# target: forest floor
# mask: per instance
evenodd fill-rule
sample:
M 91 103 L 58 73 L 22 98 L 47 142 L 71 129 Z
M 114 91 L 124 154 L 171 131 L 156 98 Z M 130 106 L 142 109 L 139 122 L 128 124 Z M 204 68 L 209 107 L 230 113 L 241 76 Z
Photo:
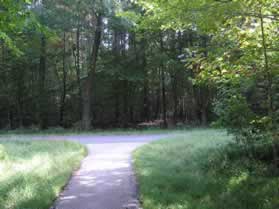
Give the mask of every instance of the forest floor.
M 134 154 L 135 162 L 135 168 L 139 185 L 140 185 L 140 200 L 144 209 L 237 209 L 279 209 L 279 202 L 278 198 L 279 194 L 279 178 L 277 174 L 273 175 L 268 165 L 263 162 L 255 161 L 247 158 L 241 150 L 232 143 L 232 138 L 225 131 L 217 130 L 200 130 L 185 131 L 184 134 L 169 137 L 169 139 L 157 141 L 139 148 Z

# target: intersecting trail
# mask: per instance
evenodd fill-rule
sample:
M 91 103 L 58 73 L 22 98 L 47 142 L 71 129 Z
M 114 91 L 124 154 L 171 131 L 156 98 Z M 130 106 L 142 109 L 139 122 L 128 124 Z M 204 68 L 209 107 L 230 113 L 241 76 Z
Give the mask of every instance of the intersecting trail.
M 138 135 L 116 136 L 77 135 L 75 136 L 50 136 L 42 137 L 42 139 L 69 140 L 78 141 L 81 143 L 86 145 L 88 149 L 88 155 L 83 161 L 80 169 L 74 173 L 70 181 L 55 203 L 53 208 L 60 209 L 138 209 L 139 207 L 137 191 L 137 186 L 132 166 L 132 152 L 138 147 L 150 142 L 164 137 L 164 135 Z

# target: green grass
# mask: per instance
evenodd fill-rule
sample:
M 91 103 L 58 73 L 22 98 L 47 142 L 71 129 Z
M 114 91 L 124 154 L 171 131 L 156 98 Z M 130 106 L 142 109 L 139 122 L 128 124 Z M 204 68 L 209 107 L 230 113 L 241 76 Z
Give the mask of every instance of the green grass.
M 231 151 L 231 137 L 227 135 L 224 131 L 204 129 L 188 131 L 175 137 L 174 137 L 147 145 L 141 148 L 134 153 L 135 167 L 140 187 L 140 197 L 144 209 L 279 209 L 279 177 L 269 175 L 267 166 L 259 162 L 254 162 L 241 156 L 238 150 Z
M 50 209 L 49 208 L 61 190 L 65 185 L 70 177 L 73 170 L 78 168 L 80 162 L 86 154 L 86 151 L 84 147 L 78 143 L 62 141 L 40 141 L 18 140 L 8 140 L 0 139 L 0 208 L 3 209 Z

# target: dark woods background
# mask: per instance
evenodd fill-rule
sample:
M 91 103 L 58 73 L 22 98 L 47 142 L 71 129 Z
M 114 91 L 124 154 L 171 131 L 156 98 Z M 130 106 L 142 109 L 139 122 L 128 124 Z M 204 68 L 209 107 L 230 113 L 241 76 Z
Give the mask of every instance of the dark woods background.
M 238 132 L 248 128 L 250 133 L 271 131 L 273 136 L 278 137 L 274 132 L 278 128 L 279 108 L 278 45 L 278 2 L 273 0 L 257 1 L 253 0 L 184 2 L 173 0 L 174 2 L 142 0 L 135 1 L 113 0 L 24 0 L 1 2 L 0 12 L 0 129 L 14 129 L 28 127 L 45 129 L 49 127 L 59 127 L 80 129 L 147 126 L 170 127 L 188 125 L 207 125 L 213 121 L 217 121 L 214 125 L 224 126 Z
M 201 124 L 206 125 L 213 116 L 211 109 L 211 103 L 215 90 L 208 85 L 200 86 L 194 84 L 195 73 L 199 66 L 192 64 L 191 60 L 197 51 L 193 49 L 203 49 L 202 53 L 206 56 L 206 49 L 209 37 L 200 35 L 193 30 L 178 31 L 170 30 L 162 31 L 158 30 L 148 31 L 136 27 L 128 19 L 117 15 L 117 11 L 133 10 L 140 13 L 139 8 L 128 2 L 84 1 L 73 0 L 67 1 L 48 0 L 33 3 L 31 7 L 25 9 L 31 9 L 36 20 L 36 24 L 31 21 L 20 31 L 11 30 L 7 32 L 17 47 L 18 51 L 13 50 L 1 41 L 0 50 L 0 129 L 13 129 L 27 127 L 44 129 L 50 127 L 80 128 L 87 129 L 91 127 L 100 128 L 125 127 L 136 127 L 139 123 L 148 122 L 152 125 L 165 127 L 186 124 Z

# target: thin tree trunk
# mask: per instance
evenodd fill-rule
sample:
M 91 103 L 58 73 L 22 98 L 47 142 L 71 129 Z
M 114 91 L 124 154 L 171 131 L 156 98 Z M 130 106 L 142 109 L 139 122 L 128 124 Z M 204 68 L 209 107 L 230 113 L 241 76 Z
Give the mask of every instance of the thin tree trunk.
M 113 87 L 115 91 L 114 92 L 114 123 L 118 128 L 120 121 L 120 96 L 119 87 L 120 81 L 116 78 L 114 81 Z M 120 35 L 121 35 L 119 31 L 118 30 L 114 30 L 112 42 L 112 46 L 113 60 L 114 63 L 118 63 L 121 57 L 120 55 L 121 53 L 121 48 L 120 43 L 121 45 Z
M 273 113 L 273 101 L 272 86 L 273 82 L 271 70 L 270 70 L 268 57 L 267 52 L 266 36 L 265 33 L 264 22 L 262 12 L 262 10 L 260 14 L 261 30 L 262 42 L 263 46 L 263 50 L 265 65 L 265 70 L 267 82 L 267 89 L 268 107 L 268 115 L 272 117 Z
M 129 116 L 128 114 L 129 110 L 129 84 L 127 80 L 124 80 L 123 83 L 124 94 L 123 95 L 123 118 L 122 116 L 123 120 L 124 128 L 128 127 L 129 122 L 128 124 Z
M 207 109 L 206 108 L 202 108 L 201 113 L 201 124 L 204 126 L 206 126 L 208 121 L 207 116 Z
M 173 75 L 172 83 L 173 99 L 173 105 L 174 105 L 173 109 L 174 107 L 173 112 L 174 110 L 173 115 L 173 119 L 175 124 L 177 123 L 178 115 L 178 95 L 177 90 L 178 92 L 177 77 L 178 77 L 177 75 L 178 71 L 177 73 L 176 69 Z
M 269 65 L 269 61 L 267 51 L 266 35 L 265 33 L 264 20 L 262 12 L 262 8 L 260 11 L 260 12 L 261 34 L 262 38 L 263 51 L 265 64 L 265 69 L 267 84 L 267 93 L 268 115 L 271 119 L 273 124 L 273 100 L 273 95 L 272 88 L 273 82 L 272 73 Z M 276 134 L 273 133 L 273 130 L 271 130 L 272 132 L 271 136 L 273 139 L 272 148 L 273 146 L 273 152 L 274 164 L 276 168 L 279 168 L 279 163 L 278 148 L 278 144 Z M 272 126 L 274 125 L 272 124 L 271 124 Z
M 134 108 L 133 104 L 130 104 L 129 107 L 129 119 L 131 124 L 135 123 L 134 122 Z
M 147 63 L 146 62 L 145 44 L 145 40 L 143 38 L 141 41 L 141 61 L 141 67 L 143 71 L 144 76 L 143 85 L 143 100 L 142 117 L 143 121 L 149 121 L 150 117 L 149 116 L 149 97 L 148 93 L 149 91 L 148 74 L 146 66 Z
M 23 119 L 24 121 L 23 114 L 24 116 L 23 109 L 23 99 L 24 91 L 23 93 L 24 86 L 22 85 L 24 81 L 23 79 L 24 75 L 22 72 L 22 69 L 19 69 L 20 72 L 18 72 L 17 80 L 18 78 L 17 85 L 17 93 L 16 97 L 17 97 L 16 101 L 17 110 L 18 122 L 18 126 L 19 128 L 23 128 Z
M 174 125 L 176 125 L 178 117 L 178 77 L 179 69 L 178 71 L 177 67 L 171 67 L 173 68 L 172 71 L 171 78 L 172 87 L 173 105 L 173 119 Z M 176 53 L 176 52 L 180 52 L 180 48 L 182 48 L 180 45 L 180 41 L 179 39 L 181 34 L 178 33 L 179 36 L 178 41 L 179 46 L 177 47 L 176 45 L 177 41 L 176 36 L 177 32 L 175 31 L 171 31 L 171 41 L 172 39 L 171 46 L 171 50 Z M 176 55 L 172 55 L 172 57 L 174 60 L 176 59 Z
M 167 115 L 166 110 L 167 112 L 166 107 L 166 94 L 165 79 L 165 72 L 163 66 L 161 69 L 161 74 L 162 90 L 162 98 L 163 114 L 163 122 L 164 128 L 167 128 L 168 124 L 167 126 Z
M 208 108 L 210 101 L 210 94 L 211 90 L 210 86 L 201 86 L 200 89 L 200 95 L 202 99 L 200 100 L 202 101 L 201 108 L 201 124 L 204 126 L 206 126 L 208 122 Z M 208 57 L 208 49 L 207 51 L 208 43 L 208 38 L 206 35 L 202 37 L 203 42 L 204 56 L 207 57 Z
M 8 112 L 8 127 L 6 128 L 10 129 L 13 129 L 13 113 L 11 108 L 9 105 L 8 109 L 9 107 Z
M 160 117 L 158 117 L 161 110 L 160 111 L 161 96 L 161 88 L 158 88 L 156 91 L 156 106 L 155 108 L 154 119 L 158 119 Z
M 46 38 L 44 34 L 42 34 L 41 37 L 41 45 L 39 71 L 39 93 L 38 91 L 39 97 L 39 120 L 40 128 L 42 129 L 46 129 L 47 127 L 47 115 L 46 108 L 47 106 L 46 101 L 46 92 L 45 88 L 46 70 Z
M 166 93 L 165 76 L 165 70 L 162 62 L 161 65 L 161 77 L 162 93 L 162 98 L 163 114 L 163 127 L 166 128 L 167 128 L 168 124 L 167 123 L 167 108 L 166 97 Z M 160 34 L 160 46 L 162 51 L 164 50 L 163 39 L 162 34 Z
M 63 50 L 62 67 L 63 76 L 62 80 L 63 84 L 62 89 L 61 101 L 60 106 L 60 121 L 59 119 L 60 126 L 63 126 L 64 124 L 64 116 L 65 106 L 66 92 L 67 78 L 66 65 L 65 61 L 66 57 L 66 34 L 64 30 L 63 37 Z
M 90 70 L 86 79 L 83 92 L 83 102 L 82 123 L 82 128 L 83 130 L 87 130 L 91 129 L 92 111 L 91 107 L 92 103 L 92 98 L 91 100 L 92 95 L 94 79 L 96 71 L 96 68 L 98 53 L 101 42 L 102 22 L 102 17 L 103 16 L 99 15 L 97 17 L 97 21 L 95 33 L 94 43 L 91 57 L 92 61 L 90 63 Z
M 119 105 L 120 107 L 119 102 L 119 93 L 117 92 L 115 93 L 114 102 L 114 121 L 116 126 L 120 125 L 119 124 L 120 109 Z
M 81 121 L 82 117 L 82 90 L 81 79 L 80 62 L 80 26 L 79 23 L 77 27 L 76 38 L 76 47 L 75 49 L 76 53 L 74 52 L 75 61 L 75 65 L 76 75 L 77 80 L 76 80 L 78 88 L 78 104 L 79 118 Z
M 5 99 L 7 103 L 6 104 L 7 108 L 6 113 L 7 111 L 7 124 L 6 128 L 8 129 L 12 129 L 13 127 L 12 113 L 11 110 L 12 112 L 10 97 L 7 95 L 5 95 Z M 2 53 L 2 57 L 1 62 L 2 60 L 2 65 L 4 66 L 6 59 L 6 49 L 4 41 L 1 41 Z M 8 86 L 8 83 L 6 73 L 4 74 L 5 78 L 3 81 L 5 83 L 3 84 Z

